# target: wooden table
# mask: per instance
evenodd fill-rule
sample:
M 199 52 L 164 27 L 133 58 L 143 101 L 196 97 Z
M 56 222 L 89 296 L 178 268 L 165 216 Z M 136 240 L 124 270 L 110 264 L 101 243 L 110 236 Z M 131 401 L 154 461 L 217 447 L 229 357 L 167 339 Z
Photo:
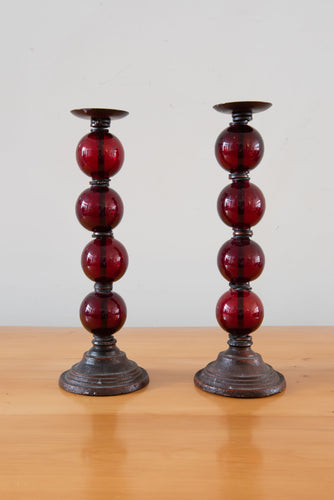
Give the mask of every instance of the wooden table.
M 0 500 L 24 499 L 141 500 L 231 500 L 273 499 L 333 500 L 334 494 L 334 327 L 263 327 L 254 335 L 255 349 L 287 378 L 287 390 L 282 394 L 264 399 L 242 400 L 226 398 L 202 392 L 193 385 L 194 372 L 216 357 L 219 350 L 225 349 L 226 335 L 218 328 L 126 328 L 118 335 L 119 345 L 135 360 L 149 371 L 151 381 L 148 387 L 130 395 L 96 398 L 69 394 L 58 387 L 59 374 L 81 358 L 82 352 L 90 347 L 90 335 L 78 328 L 16 328 L 2 327 L 0 355 L 0 444 Z

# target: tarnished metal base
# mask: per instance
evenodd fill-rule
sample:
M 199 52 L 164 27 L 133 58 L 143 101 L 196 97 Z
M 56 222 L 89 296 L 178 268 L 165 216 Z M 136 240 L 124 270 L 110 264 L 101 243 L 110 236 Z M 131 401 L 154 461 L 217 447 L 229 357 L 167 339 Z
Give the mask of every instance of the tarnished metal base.
M 95 337 L 93 341 L 93 347 L 83 355 L 83 359 L 61 375 L 59 381 L 59 385 L 67 391 L 77 394 L 93 396 L 106 396 L 123 394 L 133 392 L 142 388 L 148 384 L 149 378 L 147 372 L 133 361 L 129 360 L 124 352 L 120 351 L 116 346 L 116 341 L 112 336 L 107 338 L 101 338 Z
M 234 347 L 230 347 L 225 351 L 219 353 L 217 360 L 210 363 L 203 369 L 198 371 L 195 375 L 194 379 L 195 385 L 204 391 L 224 396 L 239 398 L 254 398 L 270 396 L 283 391 L 286 386 L 285 380 L 282 374 L 276 371 L 269 365 L 264 362 L 260 354 L 256 353 L 249 347 L 238 348 Z

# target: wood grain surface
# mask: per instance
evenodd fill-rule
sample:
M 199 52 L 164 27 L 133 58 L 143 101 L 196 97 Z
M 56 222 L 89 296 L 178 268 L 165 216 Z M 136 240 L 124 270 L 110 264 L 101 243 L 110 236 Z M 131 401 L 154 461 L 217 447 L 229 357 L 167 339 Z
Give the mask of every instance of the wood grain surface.
M 216 358 L 219 351 L 225 349 L 227 336 L 218 328 L 126 328 L 118 335 L 119 347 L 150 373 L 150 385 L 134 394 L 110 397 L 75 396 L 57 387 L 60 373 L 75 363 L 90 346 L 90 335 L 78 328 L 0 327 L 0 372 L 0 500 L 24 499 L 73 500 L 127 499 L 136 500 L 250 500 L 254 499 L 277 500 L 288 499 L 333 500 L 334 493 L 334 327 L 262 327 L 254 336 L 254 349 L 287 378 L 287 388 L 284 393 L 267 398 L 251 400 L 230 399 L 203 392 L 193 385 L 194 372 Z

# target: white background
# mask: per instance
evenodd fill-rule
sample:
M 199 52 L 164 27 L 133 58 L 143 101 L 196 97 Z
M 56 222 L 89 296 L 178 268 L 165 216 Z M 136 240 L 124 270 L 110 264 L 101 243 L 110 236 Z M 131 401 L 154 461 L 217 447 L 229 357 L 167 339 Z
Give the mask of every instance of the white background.
M 128 118 L 112 123 L 111 131 L 122 141 L 127 156 L 122 170 L 112 179 L 111 185 L 121 195 L 126 209 L 114 236 L 125 244 L 131 261 L 126 275 L 115 286 L 128 305 L 128 326 L 216 325 L 214 308 L 220 295 L 229 288 L 216 267 L 216 256 L 221 244 L 231 237 L 231 230 L 221 222 L 216 211 L 216 198 L 228 181 L 228 175 L 217 163 L 213 153 L 216 137 L 228 124 L 230 118 L 211 109 L 214 104 L 232 100 L 270 100 L 274 107 L 256 116 L 251 124 L 261 132 L 267 151 L 251 178 L 266 194 L 267 212 L 253 233 L 266 254 L 266 270 L 252 286 L 265 305 L 265 325 L 334 324 L 333 264 L 334 254 L 333 202 L 334 184 L 333 66 L 333 28 L 334 6 L 333 1 L 255 0 L 251 1 L 201 0 L 117 0 L 2 1 L 0 34 L 1 38 L 1 198 L 1 258 L 0 325 L 79 325 L 78 310 L 82 298 L 94 288 L 80 268 L 80 254 L 91 235 L 76 220 L 73 204 L 90 179 L 77 168 L 74 155 L 76 144 L 89 130 L 87 122 L 73 117 L 68 110 L 81 107 L 113 107 L 130 111 Z

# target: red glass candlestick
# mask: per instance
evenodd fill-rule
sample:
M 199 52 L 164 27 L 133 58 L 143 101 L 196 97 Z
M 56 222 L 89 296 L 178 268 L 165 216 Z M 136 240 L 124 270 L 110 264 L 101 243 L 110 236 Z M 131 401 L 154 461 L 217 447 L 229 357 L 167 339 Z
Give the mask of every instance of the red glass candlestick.
M 97 396 L 115 395 L 133 392 L 147 385 L 149 379 L 146 371 L 127 358 L 125 354 L 116 347 L 116 341 L 113 335 L 122 328 L 126 318 L 126 306 L 122 298 L 113 291 L 113 282 L 121 278 L 127 269 L 128 257 L 125 247 L 118 240 L 114 239 L 112 231 L 121 220 L 123 213 L 123 206 L 120 196 L 113 190 L 109 188 L 110 177 L 117 173 L 122 165 L 124 157 L 123 147 L 118 139 L 108 132 L 111 119 L 121 118 L 127 115 L 125 111 L 106 109 L 81 109 L 71 111 L 75 116 L 91 119 L 91 133 L 83 137 L 78 145 L 76 153 L 77 161 L 82 171 L 92 177 L 91 187 L 82 192 L 76 203 L 76 212 L 79 222 L 87 229 L 93 232 L 93 240 L 84 247 L 81 259 L 82 268 L 87 277 L 95 282 L 95 291 L 86 296 L 80 307 L 80 318 L 83 325 L 94 336 L 92 348 L 85 353 L 82 360 L 60 376 L 59 384 L 65 390 L 78 394 Z
M 223 294 L 217 303 L 216 314 L 217 320 L 221 327 L 229 333 L 229 348 L 219 354 L 217 360 L 210 363 L 203 369 L 197 372 L 194 379 L 196 385 L 204 391 L 226 396 L 245 398 L 251 398 L 269 396 L 285 390 L 285 381 L 284 376 L 263 361 L 261 355 L 251 350 L 252 340 L 250 334 L 261 325 L 263 318 L 263 306 L 258 296 L 251 291 L 250 282 L 260 275 L 264 266 L 264 255 L 259 245 L 250 239 L 252 235 L 251 227 L 258 223 L 262 217 L 265 209 L 265 199 L 259 188 L 249 182 L 249 171 L 257 166 L 262 158 L 264 149 L 262 138 L 256 130 L 248 125 L 253 113 L 268 109 L 272 104 L 264 102 L 233 102 L 213 106 L 218 112 L 232 113 L 233 122 L 218 137 L 215 148 L 216 157 L 221 166 L 229 172 L 232 183 L 223 189 L 218 199 L 218 212 L 222 220 L 233 229 L 233 237 L 222 246 L 218 254 L 218 267 L 221 273 L 229 282 L 230 290 Z

